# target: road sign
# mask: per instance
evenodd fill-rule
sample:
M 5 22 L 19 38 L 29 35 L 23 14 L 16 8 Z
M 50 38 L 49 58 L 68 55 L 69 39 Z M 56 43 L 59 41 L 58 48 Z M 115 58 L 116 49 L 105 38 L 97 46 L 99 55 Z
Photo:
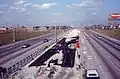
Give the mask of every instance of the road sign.
M 109 19 L 112 20 L 120 20 L 120 13 L 114 13 L 110 14 L 110 15 Z

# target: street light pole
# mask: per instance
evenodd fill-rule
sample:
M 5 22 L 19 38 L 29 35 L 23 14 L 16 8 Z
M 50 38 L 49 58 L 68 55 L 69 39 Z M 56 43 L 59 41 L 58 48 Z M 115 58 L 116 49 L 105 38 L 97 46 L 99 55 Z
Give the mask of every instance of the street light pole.
M 15 42 L 15 28 L 13 28 L 13 42 Z
M 55 31 L 55 35 L 56 37 L 55 36 L 56 40 L 56 44 L 57 42 L 57 27 L 56 25 Z

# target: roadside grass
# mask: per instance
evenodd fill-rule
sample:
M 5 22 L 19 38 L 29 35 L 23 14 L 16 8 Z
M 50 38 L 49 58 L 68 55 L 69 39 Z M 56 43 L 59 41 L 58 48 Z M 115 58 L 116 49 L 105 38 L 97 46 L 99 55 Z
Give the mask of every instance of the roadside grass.
M 99 33 L 103 34 L 110 37 L 120 40 L 120 30 L 105 30 L 100 29 L 96 30 L 93 30 Z
M 16 40 L 18 41 L 31 38 L 43 35 L 53 32 L 51 31 L 42 31 L 40 32 L 27 32 L 23 33 L 25 32 L 20 33 L 16 33 Z
M 15 33 L 16 41 L 24 40 L 27 39 L 39 36 L 43 35 L 54 32 L 54 31 L 49 30 L 51 31 L 47 31 L 33 32 L 17 32 Z M 1 33 L 0 36 L 0 44 L 5 45 L 3 44 L 8 44 L 12 43 L 13 37 L 13 33 L 11 32 L 7 33 Z
M 12 43 L 12 33 L 4 33 L 0 34 L 0 44 L 5 44 Z

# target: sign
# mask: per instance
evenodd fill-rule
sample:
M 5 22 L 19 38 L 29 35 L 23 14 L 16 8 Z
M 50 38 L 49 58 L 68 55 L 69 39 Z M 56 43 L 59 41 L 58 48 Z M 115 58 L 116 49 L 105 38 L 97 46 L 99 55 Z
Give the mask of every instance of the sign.
M 120 13 L 112 13 L 110 16 L 110 18 L 116 20 L 120 20 Z

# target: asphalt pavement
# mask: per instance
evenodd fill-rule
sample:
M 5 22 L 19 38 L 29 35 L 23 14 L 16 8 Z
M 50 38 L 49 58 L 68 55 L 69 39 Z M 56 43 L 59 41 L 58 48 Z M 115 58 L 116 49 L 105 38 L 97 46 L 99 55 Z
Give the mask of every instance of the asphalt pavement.
M 105 42 L 100 39 L 102 38 L 98 38 L 90 33 L 86 34 L 88 33 L 84 33 L 86 37 L 90 37 L 89 41 L 88 39 L 88 44 L 90 44 L 89 47 L 89 49 L 91 45 L 92 48 L 90 49 L 93 49 L 93 53 L 92 51 L 94 58 L 96 58 L 95 60 L 97 64 L 97 70 L 99 71 L 101 79 L 118 79 L 120 78 L 119 74 L 120 72 L 120 68 L 119 68 L 120 66 L 119 57 L 120 59 L 119 55 L 119 51 L 117 50 L 107 43 L 105 43 Z
M 5 47 L 0 47 L 0 58 L 5 57 L 3 56 L 10 55 L 12 53 L 14 53 L 23 49 L 23 47 L 22 49 L 23 44 L 30 43 L 28 44 L 33 45 L 42 41 L 45 39 L 50 39 L 50 38 L 55 36 L 55 33 L 51 33 L 49 34 L 45 34 L 47 35 L 40 36 L 36 38 L 36 37 L 32 39 L 19 42 L 12 45 L 13 46 L 10 45 L 6 47 L 4 46 Z

